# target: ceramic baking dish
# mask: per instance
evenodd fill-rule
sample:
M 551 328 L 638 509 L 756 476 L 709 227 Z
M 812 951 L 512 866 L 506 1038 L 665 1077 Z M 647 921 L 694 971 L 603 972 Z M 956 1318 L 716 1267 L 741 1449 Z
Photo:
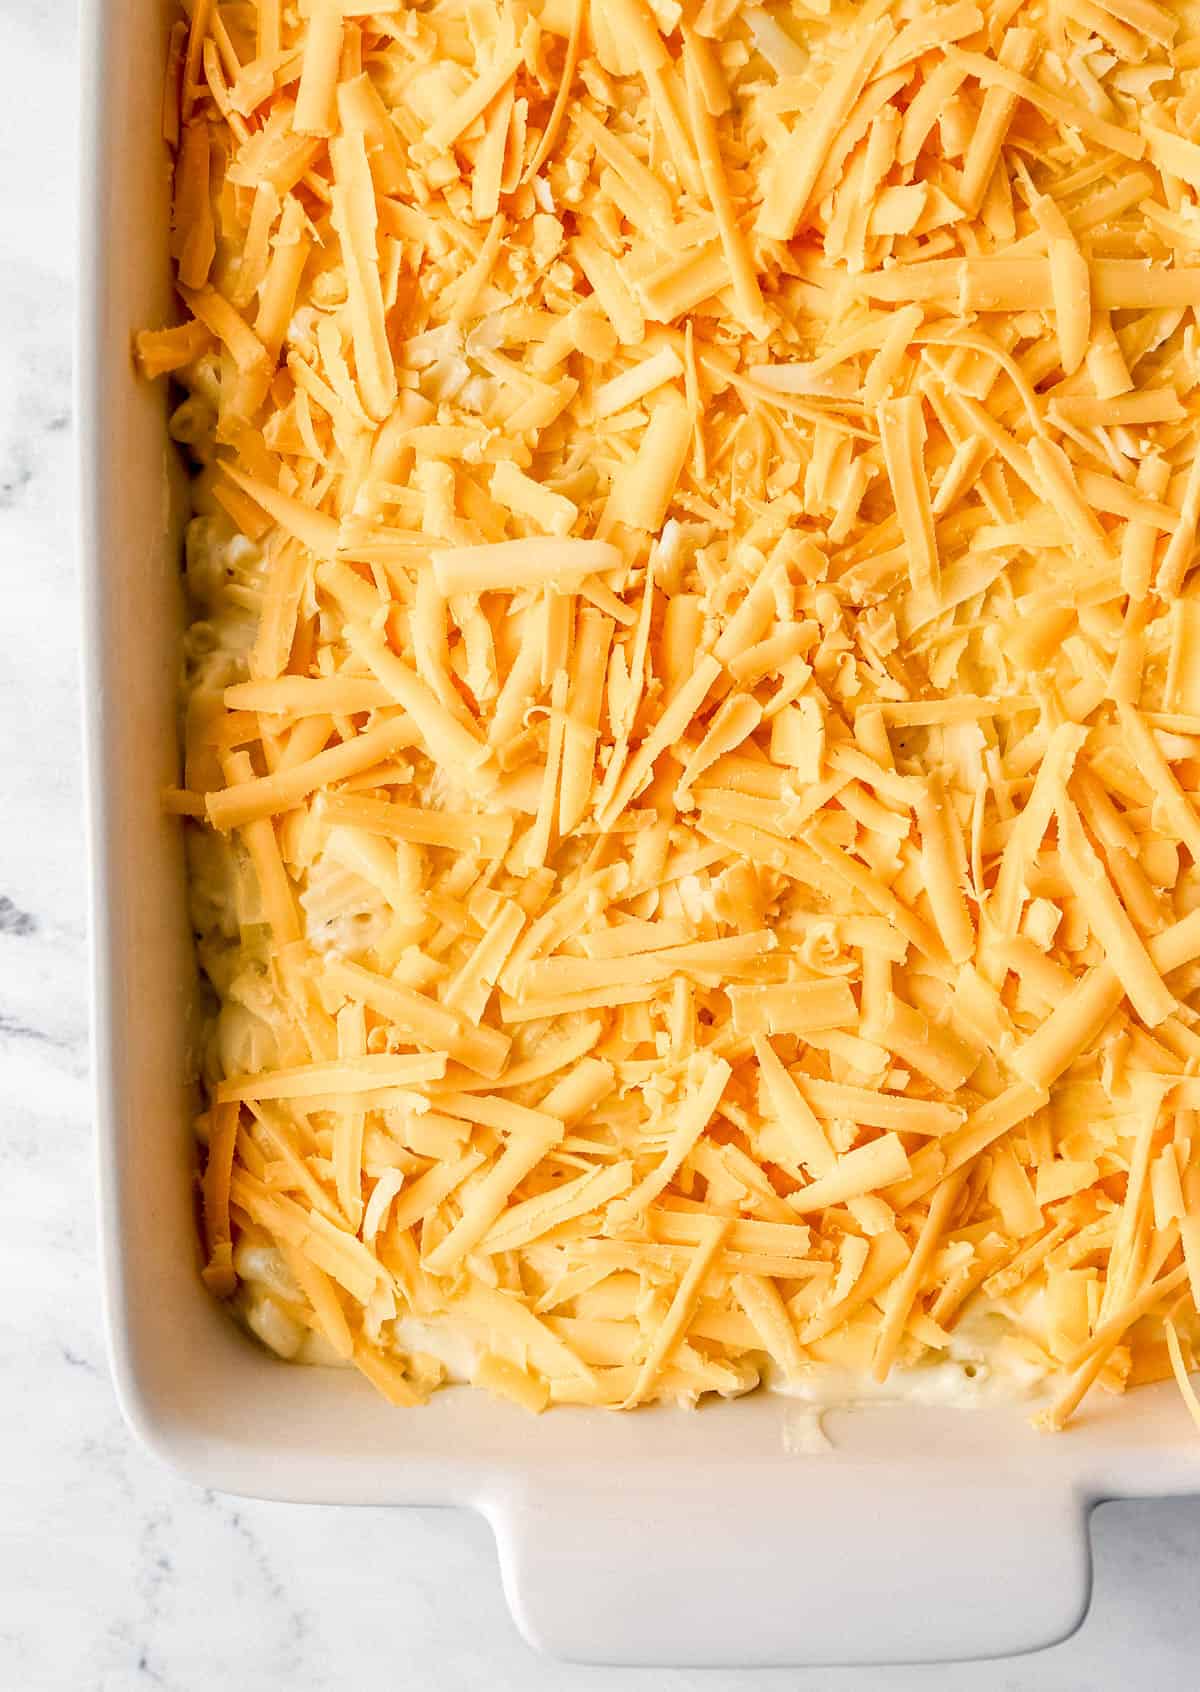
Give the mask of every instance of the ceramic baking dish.
M 242 1335 L 201 1286 L 193 1259 L 193 1161 L 186 1080 L 194 976 L 177 825 L 160 816 L 158 790 L 174 777 L 180 539 L 186 487 L 165 427 L 165 392 L 136 378 L 129 353 L 132 330 L 169 320 L 168 161 L 158 130 L 167 10 L 164 0 L 85 0 L 83 25 L 82 244 L 79 368 L 85 722 L 88 751 L 101 1248 L 113 1369 L 126 1418 L 148 1446 L 199 1484 L 245 1495 L 316 1503 L 455 1504 L 482 1509 L 495 1529 L 506 1591 L 519 1627 L 534 1644 L 567 1658 L 621 1663 L 716 1664 L 913 1661 L 1012 1652 L 1059 1640 L 1081 1620 L 1089 1590 L 1086 1512 L 1099 1497 L 1195 1490 L 1195 1435 L 1171 1385 L 1089 1404 L 1072 1432 L 1055 1438 L 1034 1434 L 1020 1409 L 968 1412 L 881 1408 L 827 1417 L 835 1449 L 819 1456 L 789 1454 L 797 1406 L 766 1395 L 689 1414 L 656 1407 L 627 1416 L 563 1409 L 538 1420 L 463 1389 L 442 1392 L 423 1410 L 391 1410 L 356 1373 L 288 1368 Z

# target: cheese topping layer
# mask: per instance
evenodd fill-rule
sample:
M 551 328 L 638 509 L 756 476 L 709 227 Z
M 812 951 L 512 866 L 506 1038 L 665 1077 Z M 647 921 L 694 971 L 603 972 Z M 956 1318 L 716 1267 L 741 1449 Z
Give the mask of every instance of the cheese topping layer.
M 195 460 L 183 784 L 167 797 L 186 822 L 201 965 L 213 991 L 201 1119 L 206 1279 L 281 1356 L 353 1362 L 394 1403 L 416 1403 L 451 1370 L 529 1408 L 737 1395 L 769 1376 L 808 1397 L 969 1364 L 1017 1386 L 1052 1385 L 1048 1424 L 1063 1426 L 1094 1382 L 1115 1389 L 1188 1371 L 1200 1288 L 1200 453 L 1200 6 L 1143 0 L 790 0 L 433 0 L 196 0 L 172 32 L 163 125 L 175 158 L 172 253 L 186 320 L 136 337 L 141 368 L 183 384 L 171 430 Z

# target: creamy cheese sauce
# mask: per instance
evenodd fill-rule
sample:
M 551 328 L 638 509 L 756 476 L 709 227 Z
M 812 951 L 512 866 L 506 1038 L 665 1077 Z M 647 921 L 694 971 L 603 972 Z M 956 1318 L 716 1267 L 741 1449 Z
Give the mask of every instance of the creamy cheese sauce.
M 480 1354 L 478 1342 L 459 1325 L 446 1320 L 424 1319 L 412 1316 L 402 1316 L 395 1322 L 393 1333 L 395 1343 L 403 1352 L 431 1356 L 443 1367 L 445 1381 L 452 1384 L 468 1383 L 473 1377 Z
M 1037 1384 L 990 1356 L 976 1354 L 974 1347 L 964 1351 L 955 1343 L 944 1360 L 923 1362 L 911 1367 L 895 1364 L 882 1384 L 866 1373 L 816 1364 L 790 1381 L 771 1368 L 765 1381 L 770 1391 L 808 1403 L 821 1410 L 847 1408 L 870 1403 L 908 1403 L 942 1408 L 971 1409 L 1029 1399 Z

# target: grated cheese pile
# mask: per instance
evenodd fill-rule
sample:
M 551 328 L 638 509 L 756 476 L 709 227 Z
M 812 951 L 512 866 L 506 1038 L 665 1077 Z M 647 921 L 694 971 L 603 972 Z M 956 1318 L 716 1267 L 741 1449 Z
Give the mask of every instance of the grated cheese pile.
M 446 1367 L 530 1408 L 740 1395 L 765 1377 L 799 1391 L 974 1358 L 968 1369 L 1053 1392 L 1045 1423 L 1062 1427 L 1088 1391 L 1188 1375 L 1200 1301 L 1200 420 L 1200 5 L 1149 0 L 789 0 L 433 0 L 196 0 L 172 32 L 163 126 L 175 154 L 173 252 L 186 321 L 136 337 L 141 366 L 186 388 L 171 427 L 197 463 L 186 573 L 198 615 L 187 637 L 186 777 L 168 801 L 188 822 L 199 957 L 214 992 L 201 1119 L 206 1280 L 283 1356 L 353 1361 L 394 1403 L 422 1400 Z

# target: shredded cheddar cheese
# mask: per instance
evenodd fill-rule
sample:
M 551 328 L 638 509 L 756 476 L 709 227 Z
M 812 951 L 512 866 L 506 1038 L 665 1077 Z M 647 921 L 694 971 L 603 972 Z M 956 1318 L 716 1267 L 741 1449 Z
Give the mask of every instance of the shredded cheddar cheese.
M 280 1356 L 352 1364 L 393 1404 L 419 1404 L 448 1372 L 526 1408 L 740 1395 L 767 1378 L 799 1393 L 958 1366 L 1048 1395 L 1044 1425 L 1063 1427 L 1087 1394 L 1174 1376 L 1191 1412 L 1200 1284 L 1200 183 L 1199 22 L 1158 0 L 895 0 L 653 4 L 648 0 L 433 0 L 408 6 L 212 2 L 172 30 L 162 129 L 175 157 L 171 247 L 185 321 L 135 337 L 143 373 L 180 384 L 171 430 L 194 460 L 182 781 L 166 797 L 187 834 L 200 962 L 212 990 L 201 1117 L 204 1278 Z

